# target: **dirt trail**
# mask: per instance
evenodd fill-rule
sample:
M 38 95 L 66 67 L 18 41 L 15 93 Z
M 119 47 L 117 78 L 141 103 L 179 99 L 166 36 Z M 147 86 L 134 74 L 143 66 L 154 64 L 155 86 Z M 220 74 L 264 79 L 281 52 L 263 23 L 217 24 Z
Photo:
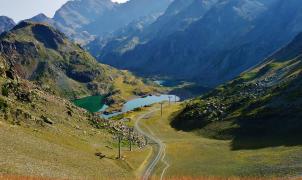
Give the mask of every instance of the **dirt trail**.
M 145 171 L 142 178 L 143 180 L 147 180 L 149 179 L 157 164 L 161 161 L 165 164 L 165 166 L 162 171 L 160 179 L 162 180 L 165 173 L 168 168 L 169 168 L 170 164 L 163 159 L 165 159 L 166 151 L 165 153 L 166 147 L 166 145 L 157 137 L 154 134 L 150 129 L 147 129 L 148 132 L 144 131 L 139 125 L 140 122 L 145 118 L 149 116 L 153 113 L 157 111 L 159 111 L 159 109 L 154 109 L 140 116 L 137 120 L 135 124 L 135 129 L 141 134 L 145 136 L 152 141 L 158 146 L 158 151 L 157 149 L 156 156 L 150 162 Z

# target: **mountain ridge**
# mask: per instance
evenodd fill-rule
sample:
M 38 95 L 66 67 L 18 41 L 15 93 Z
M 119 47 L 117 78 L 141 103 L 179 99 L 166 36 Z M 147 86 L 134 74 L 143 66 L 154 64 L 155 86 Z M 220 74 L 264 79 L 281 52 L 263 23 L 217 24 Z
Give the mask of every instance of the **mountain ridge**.
M 15 26 L 15 22 L 10 18 L 5 16 L 0 16 L 0 34 L 4 32 L 9 30 Z
M 153 19 L 148 18 L 148 17 L 162 13 L 171 1 L 171 0 L 156 1 L 144 0 L 134 0 L 128 1 L 124 3 L 114 3 L 109 0 L 79 0 L 77 1 L 69 1 L 63 5 L 60 9 L 57 10 L 53 18 L 40 18 L 34 17 L 29 20 L 33 20 L 32 21 L 48 23 L 59 30 L 66 34 L 70 38 L 75 41 L 82 44 L 86 44 L 94 39 L 98 36 L 106 36 L 125 27 L 131 23 L 143 18 L 146 17 L 145 21 L 148 20 L 152 21 Z

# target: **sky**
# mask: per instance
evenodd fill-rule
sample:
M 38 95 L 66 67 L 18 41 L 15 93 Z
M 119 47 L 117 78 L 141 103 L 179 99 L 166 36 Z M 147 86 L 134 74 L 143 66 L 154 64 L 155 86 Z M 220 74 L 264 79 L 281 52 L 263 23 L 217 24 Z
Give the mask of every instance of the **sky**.
M 56 10 L 60 8 L 63 4 L 67 2 L 69 0 L 0 0 L 0 15 L 9 16 L 7 17 L 13 18 L 15 22 L 19 22 L 21 20 L 28 19 L 40 13 L 43 13 L 52 18 Z M 128 0 L 112 0 L 112 1 L 120 3 L 127 1 Z

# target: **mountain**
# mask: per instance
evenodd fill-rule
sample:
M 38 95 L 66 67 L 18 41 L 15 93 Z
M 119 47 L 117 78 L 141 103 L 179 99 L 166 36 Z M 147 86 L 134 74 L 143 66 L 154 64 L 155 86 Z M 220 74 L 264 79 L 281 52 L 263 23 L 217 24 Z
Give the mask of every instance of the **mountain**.
M 122 54 L 135 49 L 137 46 L 163 38 L 178 31 L 181 31 L 185 29 L 192 23 L 197 20 L 201 18 L 205 13 L 217 0 L 206 1 L 196 0 L 174 0 L 170 5 L 162 16 L 160 16 L 153 22 L 145 25 L 138 31 L 133 31 L 133 29 L 128 30 L 124 30 L 124 34 L 114 34 L 110 37 L 97 39 L 88 44 L 87 47 L 92 54 L 99 59 L 102 59 L 104 63 L 113 64 L 111 65 L 116 65 L 120 62 L 115 62 L 115 58 L 110 56 Z
M 4 31 L 8 31 L 9 30 L 15 26 L 15 23 L 12 19 L 5 16 L 0 16 L 0 34 L 4 32 Z
M 109 42 L 98 50 L 91 53 L 100 61 L 118 68 L 127 69 L 143 75 L 157 75 L 168 76 L 173 78 L 189 80 L 198 82 L 208 86 L 215 86 L 235 77 L 245 70 L 255 65 L 281 47 L 292 40 L 302 29 L 301 18 L 301 1 L 293 0 L 286 2 L 279 0 L 235 0 L 213 1 L 200 0 L 198 1 L 192 1 L 192 5 L 187 5 L 180 12 L 173 16 L 173 11 L 163 15 L 163 19 L 171 19 L 171 23 L 161 23 L 161 16 L 152 24 L 167 24 L 167 26 L 158 25 L 163 29 L 158 31 L 155 38 L 151 38 L 140 36 L 133 38 L 129 36 L 125 43 L 123 39 L 118 37 Z M 189 22 L 182 25 L 178 25 L 174 22 Z M 176 1 L 170 5 L 169 10 L 173 4 L 181 1 Z M 149 32 L 153 32 L 161 28 L 157 28 Z M 189 9 L 200 9 L 194 11 Z M 168 28 L 172 26 L 172 30 Z
M 12 64 L 12 61 L 6 59 L 5 55 L 1 51 L 0 58 L 0 85 L 1 89 L 0 98 L 0 124 L 3 131 L 3 123 L 7 123 L 15 125 L 29 126 L 34 127 L 34 126 L 43 127 L 57 123 L 63 122 L 66 119 L 71 119 L 75 121 L 79 120 L 85 122 L 85 121 L 89 122 L 89 117 L 85 111 L 77 107 L 67 100 L 60 97 L 54 95 L 43 90 L 40 85 L 35 84 L 29 81 L 18 76 L 18 74 L 13 74 L 15 64 Z M 2 43 L 1 46 L 2 49 Z
M 156 14 L 164 12 L 166 8 L 167 8 L 171 1 L 172 0 L 130 0 L 128 2 L 116 5 L 114 9 L 105 13 L 97 18 L 96 21 L 88 25 L 81 29 L 84 29 L 90 33 L 96 35 L 103 35 L 104 33 L 108 33 L 113 32 L 140 18 L 154 14 Z
M 76 29 L 83 27 L 83 25 L 86 25 L 96 20 L 96 18 L 100 16 L 106 12 L 111 10 L 116 5 L 110 0 L 77 0 L 75 1 L 69 1 L 60 8 L 55 14 L 53 19 L 57 22 L 63 25 L 71 28 Z
M 188 1 L 180 0 L 175 0 L 169 7 L 164 14 L 153 23 L 151 27 L 147 30 L 146 34 L 151 34 L 149 33 L 155 32 L 153 36 L 157 36 L 162 37 L 166 36 L 178 31 L 182 31 L 186 29 L 189 25 L 198 20 L 202 18 L 205 14 L 218 0 L 186 0 Z
M 12 74 L 12 63 L 6 59 L 1 52 L 0 57 L 0 129 L 1 139 L 0 143 L 2 147 L 6 147 L 1 153 L 3 158 L 13 166 L 18 166 L 21 168 L 8 168 L 4 166 L 0 166 L 0 172 L 8 170 L 10 174 L 19 174 L 37 176 L 41 168 L 40 163 L 45 157 L 47 151 L 47 157 L 51 156 L 55 160 L 59 155 L 54 152 L 59 152 L 66 155 L 73 151 L 75 143 L 71 139 L 71 135 L 80 139 L 80 127 L 84 129 L 88 132 L 92 129 L 91 123 L 95 117 L 92 116 L 82 109 L 79 108 L 69 101 L 65 99 L 44 91 L 40 86 L 20 77 L 16 74 Z M 55 161 L 49 158 L 47 170 L 42 171 L 49 172 L 51 176 L 55 172 L 48 167 L 53 167 L 65 164 L 65 168 L 69 166 L 64 160 L 60 159 Z M 22 164 L 30 161 L 38 167 L 30 167 L 30 173 Z M 91 146 L 85 143 L 85 147 Z M 19 43 L 19 48 L 23 44 Z M 81 140 L 76 143 L 81 144 Z M 86 152 L 88 157 L 90 152 Z M 12 157 L 12 153 L 16 155 Z M 71 177 L 72 172 L 69 172 Z M 79 127 L 77 130 L 75 127 Z M 69 159 L 67 155 L 65 157 Z
M 125 72 L 121 72 L 98 63 L 86 52 L 76 45 L 69 42 L 63 34 L 44 24 L 22 22 L 10 31 L 0 35 L 0 146 L 6 148 L 1 148 L 1 160 L 5 161 L 6 165 L 0 165 L 1 179 L 25 179 L 29 177 L 40 177 L 42 173 L 47 178 L 67 177 L 77 179 L 109 177 L 136 179 L 134 170 L 138 169 L 143 160 L 130 168 L 126 168 L 115 161 L 116 154 L 112 145 L 117 141 L 112 138 L 115 134 L 119 134 L 129 138 L 129 128 L 125 123 L 109 120 L 105 120 L 78 107 L 63 97 L 69 97 L 69 94 L 83 94 L 97 92 L 113 83 L 115 78 L 120 78 L 116 85 L 126 85 L 126 81 L 132 84 L 124 87 L 131 94 L 132 87 L 145 85 L 135 85 L 134 77 Z M 133 143 L 141 146 L 145 140 L 141 135 L 132 134 Z M 133 150 L 133 156 L 137 155 L 140 151 Z M 101 156 L 109 157 L 105 161 L 101 160 Z M 130 159 L 122 162 L 131 163 Z M 114 87 L 110 92 L 114 94 Z
M 90 41 L 94 39 L 94 36 L 93 36 L 88 33 L 84 31 L 76 31 L 78 30 L 74 28 L 58 22 L 52 18 L 47 17 L 45 14 L 41 13 L 31 18 L 26 20 L 26 21 L 30 21 L 38 23 L 43 23 L 51 26 L 62 32 L 67 35 L 67 37 L 76 42 L 81 44 L 85 44 L 85 43 Z
M 51 24 L 51 25 L 64 33 L 73 40 L 82 44 L 85 44 L 94 39 L 98 36 L 102 37 L 124 28 L 128 25 L 137 21 L 154 21 L 154 18 L 149 18 L 153 16 L 158 17 L 159 14 L 163 13 L 172 0 L 131 0 L 123 4 L 114 3 L 110 0 L 76 0 L 74 1 L 69 1 L 58 10 L 56 12 L 53 18 L 43 18 L 39 15 L 30 19 L 35 22 L 41 22 Z
M 69 36 L 72 39 L 77 42 L 84 44 L 95 38 L 92 34 L 83 27 L 95 21 L 99 17 L 105 13 L 112 10 L 117 5 L 110 0 L 77 0 L 75 1 L 69 1 L 65 4 L 58 10 L 56 12 L 54 16 L 52 25 Z
M 137 35 L 143 32 L 146 27 L 147 27 L 156 20 L 159 16 L 158 14 L 154 14 L 147 17 L 143 17 L 136 20 L 121 28 L 114 32 L 110 35 L 99 36 L 85 45 L 85 47 L 90 53 L 96 57 L 100 58 L 100 53 L 105 54 L 107 49 L 109 50 L 107 51 L 112 51 L 113 47 L 120 50 L 121 51 L 125 51 L 129 49 L 130 48 L 134 48 L 138 43 L 139 45 L 140 40 Z
M 181 113 L 175 119 L 171 124 L 174 128 L 189 131 L 195 130 L 204 135 L 209 137 L 221 139 L 233 139 L 233 149 L 246 149 L 285 145 L 287 146 L 301 144 L 302 113 L 302 73 L 302 33 L 300 33 L 292 42 L 266 59 L 260 64 L 250 70 L 245 72 L 232 81 L 219 87 L 208 94 L 187 103 Z
M 125 71 L 119 71 L 106 65 L 100 64 L 87 52 L 80 46 L 69 41 L 65 35 L 53 28 L 45 24 L 35 23 L 28 21 L 23 21 L 16 26 L 10 31 L 2 34 L 0 37 L 0 56 L 5 59 L 10 68 L 6 73 L 10 76 L 16 76 L 33 82 L 41 87 L 45 91 L 55 95 L 70 99 L 99 94 L 104 95 L 109 95 L 111 99 L 110 104 L 119 104 L 132 95 L 148 93 L 152 88 L 146 85 L 140 80 Z
M 55 23 L 56 22 L 52 19 L 46 16 L 45 14 L 41 13 L 29 19 L 25 20 L 26 21 L 31 21 L 39 23 L 44 23 L 50 25 L 54 25 Z

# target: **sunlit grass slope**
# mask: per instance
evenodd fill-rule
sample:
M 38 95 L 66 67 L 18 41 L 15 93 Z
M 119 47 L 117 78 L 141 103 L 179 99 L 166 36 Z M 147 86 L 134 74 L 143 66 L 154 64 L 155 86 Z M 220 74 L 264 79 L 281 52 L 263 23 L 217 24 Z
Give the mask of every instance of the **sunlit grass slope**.
M 299 175 L 302 169 L 301 159 L 302 151 L 302 146 L 288 147 L 284 146 L 276 147 L 270 147 L 258 149 L 246 150 L 232 150 L 232 140 L 219 140 L 211 139 L 201 136 L 197 133 L 193 132 L 188 132 L 178 131 L 171 127 L 170 123 L 174 116 L 182 110 L 183 106 L 178 104 L 174 105 L 165 105 L 162 119 L 160 116 L 160 110 L 151 115 L 147 119 L 142 120 L 144 129 L 152 133 L 166 144 L 166 160 L 170 165 L 166 172 L 165 177 L 171 177 L 171 179 L 208 179 L 203 177 L 214 177 L 209 179 L 223 179 L 235 177 L 238 179 L 250 177 L 260 177 L 267 178 L 278 177 L 275 179 L 284 179 L 287 177 L 295 177 Z M 160 164 L 157 168 L 156 172 L 157 178 L 161 175 L 164 165 Z M 131 117 L 139 116 L 140 112 L 136 112 L 128 116 Z M 158 104 L 156 108 L 160 108 Z

